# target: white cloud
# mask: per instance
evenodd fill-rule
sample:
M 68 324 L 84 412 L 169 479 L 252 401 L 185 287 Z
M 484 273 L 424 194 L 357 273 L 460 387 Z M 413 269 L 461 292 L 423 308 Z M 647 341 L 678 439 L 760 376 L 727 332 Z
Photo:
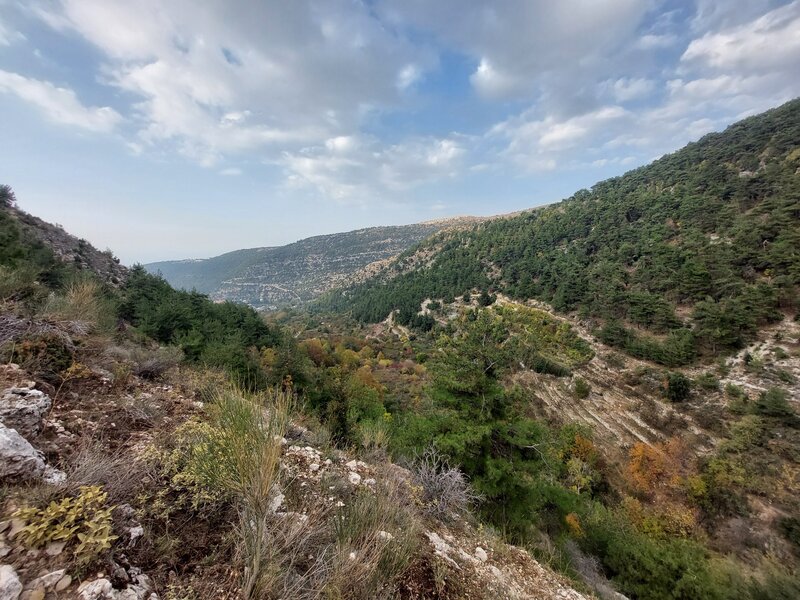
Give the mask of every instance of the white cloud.
M 644 50 L 660 49 L 670 47 L 674 45 L 678 42 L 677 36 L 670 34 L 646 34 L 642 36 L 635 42 L 636 46 Z
M 501 4 L 490 0 L 476 0 L 466 5 L 460 0 L 439 0 L 434 3 L 424 0 L 383 0 L 376 5 L 379 12 L 387 21 L 403 26 L 423 29 L 434 32 L 443 43 L 475 57 L 477 65 L 470 79 L 476 90 L 486 98 L 529 97 L 536 93 L 541 82 L 539 78 L 548 73 L 564 73 L 568 76 L 590 73 L 599 67 L 610 68 L 601 58 L 622 48 L 632 40 L 639 24 L 651 5 L 651 1 L 629 0 L 561 0 L 557 2 L 532 2 L 528 0 L 509 0 Z
M 116 111 L 109 107 L 87 107 L 82 104 L 73 90 L 68 88 L 58 87 L 49 82 L 25 77 L 16 73 L 0 70 L 0 92 L 11 94 L 35 106 L 43 112 L 48 119 L 56 123 L 73 126 L 96 132 L 110 132 L 123 119 Z
M 401 102 L 399 87 L 412 85 L 421 75 L 426 58 L 416 47 L 389 31 L 363 6 L 346 0 L 277 2 L 240 4 L 223 2 L 196 3 L 190 0 L 62 0 L 53 7 L 35 9 L 38 16 L 58 31 L 75 31 L 103 53 L 105 60 L 101 81 L 125 92 L 133 100 L 133 110 L 139 127 L 139 142 L 146 147 L 171 142 L 181 153 L 210 166 L 229 154 L 262 152 L 266 158 L 278 156 L 283 150 L 320 143 L 331 136 L 353 132 L 367 112 Z
M 780 68 L 791 68 L 796 74 L 800 74 L 800 0 L 773 10 L 750 22 L 720 31 L 707 33 L 702 37 L 692 41 L 681 58 L 685 63 L 695 63 L 718 70 L 735 70 L 740 73 L 751 73 Z
M 570 160 L 569 156 L 576 147 L 582 148 L 599 134 L 618 130 L 631 120 L 632 114 L 619 106 L 612 105 L 603 107 L 583 115 L 562 119 L 550 115 L 539 119 L 534 109 L 498 124 L 488 134 L 490 138 L 503 140 L 507 145 L 500 152 L 501 156 L 509 157 L 517 164 L 527 170 L 550 170 Z
M 638 99 L 648 96 L 656 87 L 654 80 L 643 78 L 620 78 L 613 82 L 611 86 L 613 94 L 617 101 L 622 102 Z
M 461 140 L 456 138 L 418 138 L 392 145 L 383 145 L 376 138 L 368 136 L 330 138 L 323 145 L 305 148 L 297 152 L 286 152 L 279 162 L 286 169 L 289 186 L 296 188 L 309 188 L 326 197 L 344 203 L 362 203 L 370 201 L 394 199 L 416 186 L 445 178 L 455 177 L 460 170 L 465 150 Z
M 220 170 L 219 174 L 225 176 L 240 176 L 244 172 L 239 168 L 232 167 L 226 168 Z
M 422 71 L 418 65 L 410 64 L 403 67 L 398 74 L 397 79 L 397 87 L 402 90 L 405 90 L 411 87 L 421 79 L 422 75 Z

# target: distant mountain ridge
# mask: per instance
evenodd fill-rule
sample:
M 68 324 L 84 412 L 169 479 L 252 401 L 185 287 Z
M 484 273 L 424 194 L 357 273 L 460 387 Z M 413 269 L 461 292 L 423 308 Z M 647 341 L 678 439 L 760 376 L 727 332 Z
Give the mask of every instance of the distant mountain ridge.
M 245 303 L 258 308 L 274 308 L 307 302 L 335 288 L 352 284 L 366 279 L 377 266 L 442 230 L 464 227 L 485 219 L 476 217 L 456 217 L 409 225 L 373 227 L 347 232 L 310 237 L 284 246 L 255 248 L 238 250 L 208 259 L 192 259 L 151 263 L 143 266 L 151 273 L 159 273 L 174 287 L 206 293 L 216 300 L 228 300 Z

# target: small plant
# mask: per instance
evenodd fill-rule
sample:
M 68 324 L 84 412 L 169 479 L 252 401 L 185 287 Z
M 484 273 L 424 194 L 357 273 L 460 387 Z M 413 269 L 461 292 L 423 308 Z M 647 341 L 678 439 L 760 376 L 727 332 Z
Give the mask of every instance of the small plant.
M 691 380 L 682 374 L 673 372 L 674 373 L 669 373 L 666 379 L 664 392 L 666 397 L 670 402 L 677 403 L 682 402 L 688 398 L 691 390 Z
M 113 535 L 111 515 L 114 507 L 106 505 L 107 493 L 98 486 L 82 486 L 77 496 L 67 496 L 58 501 L 53 501 L 44 508 L 27 507 L 16 511 L 12 516 L 26 523 L 17 535 L 16 539 L 29 548 L 41 548 L 52 542 L 62 542 L 73 548 L 73 553 L 77 561 L 82 564 L 88 563 L 109 547 L 118 536 Z
M 133 371 L 136 375 L 145 379 L 152 380 L 158 379 L 164 375 L 167 371 L 179 365 L 183 359 L 183 354 L 179 348 L 172 346 L 167 346 L 151 350 L 143 348 L 135 348 L 130 356 L 134 362 Z
M 360 442 L 362 447 L 369 455 L 377 457 L 385 457 L 389 441 L 389 426 L 387 420 L 382 419 L 380 420 L 370 420 L 364 421 L 358 424 L 357 428 L 360 435 Z
M 702 389 L 708 391 L 715 391 L 719 390 L 720 385 L 718 379 L 711 372 L 707 372 L 698 376 L 695 381 L 698 386 Z
M 591 388 L 587 382 L 582 378 L 578 377 L 575 379 L 573 391 L 574 395 L 577 399 L 584 399 L 588 397 L 591 392 Z
M 422 489 L 422 503 L 426 512 L 436 518 L 445 520 L 450 519 L 455 515 L 466 513 L 479 500 L 479 496 L 474 493 L 465 475 L 457 468 L 450 465 L 447 459 L 434 448 L 429 448 L 425 453 L 415 459 L 410 466 L 415 481 Z
M 796 415 L 788 400 L 788 392 L 779 388 L 772 388 L 767 391 L 762 393 L 753 408 L 756 414 L 784 419 L 787 423 L 792 422 L 796 419 Z

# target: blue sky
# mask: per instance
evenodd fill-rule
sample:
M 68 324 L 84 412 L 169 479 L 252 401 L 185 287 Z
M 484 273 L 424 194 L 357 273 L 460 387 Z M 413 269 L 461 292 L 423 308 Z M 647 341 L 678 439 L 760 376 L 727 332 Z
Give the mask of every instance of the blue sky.
M 283 244 L 312 235 L 385 224 L 401 224 L 465 214 L 484 215 L 510 212 L 558 200 L 599 180 L 625 172 L 734 121 L 800 96 L 800 1 L 738 0 L 659 1 L 655 0 L 302 0 L 282 1 L 182 0 L 0 0 L 0 182 L 13 185 L 21 207 L 118 254 L 125 263 L 214 255 L 237 248 Z

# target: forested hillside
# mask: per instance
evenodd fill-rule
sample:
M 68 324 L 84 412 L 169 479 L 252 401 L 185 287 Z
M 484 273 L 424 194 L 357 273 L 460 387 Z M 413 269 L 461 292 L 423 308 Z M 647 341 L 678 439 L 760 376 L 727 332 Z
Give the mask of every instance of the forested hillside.
M 698 355 L 711 355 L 740 348 L 760 327 L 796 310 L 800 277 L 800 99 L 742 121 L 641 168 L 580 191 L 564 201 L 509 219 L 478 224 L 469 231 L 444 233 L 403 255 L 371 281 L 331 295 L 320 306 L 350 313 L 360 321 L 377 322 L 396 309 L 398 322 L 427 329 L 434 320 L 420 313 L 420 305 L 426 297 L 449 302 L 471 290 L 500 291 L 516 299 L 536 298 L 550 303 L 558 310 L 593 318 L 602 340 L 637 356 L 672 366 L 691 363 Z
M 448 221 L 432 222 L 401 226 L 375 227 L 348 232 L 311 237 L 283 246 L 238 250 L 211 259 L 157 262 L 145 266 L 150 273 L 159 273 L 172 285 L 178 288 L 210 294 L 213 299 L 242 302 L 258 308 L 273 308 L 307 302 L 336 287 L 362 280 L 361 271 L 373 263 L 390 259 L 445 227 L 459 226 L 472 221 L 453 219 Z

